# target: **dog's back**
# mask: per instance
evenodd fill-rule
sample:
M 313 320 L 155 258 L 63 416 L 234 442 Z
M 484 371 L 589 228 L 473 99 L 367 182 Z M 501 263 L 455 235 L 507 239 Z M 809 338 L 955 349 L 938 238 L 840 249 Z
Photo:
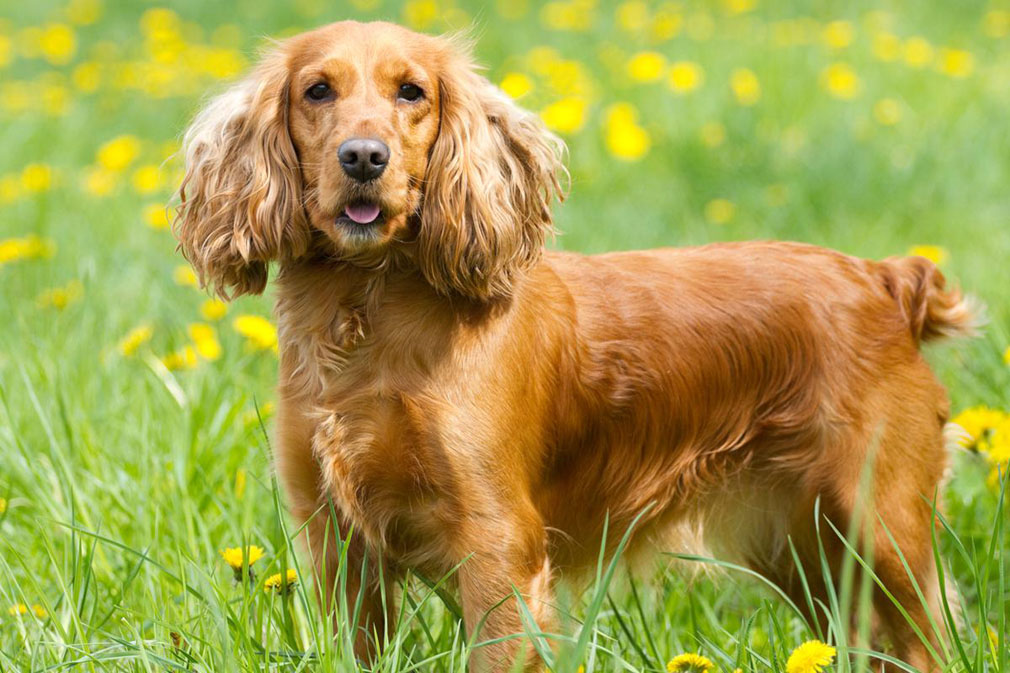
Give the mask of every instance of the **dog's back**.
M 573 349 L 557 398 L 555 446 L 536 489 L 548 525 L 564 532 L 555 543 L 561 564 L 582 565 L 595 558 L 603 520 L 607 519 L 614 545 L 638 513 L 651 506 L 638 539 L 670 543 L 669 531 L 689 530 L 720 556 L 747 563 L 800 596 L 788 542 L 791 538 L 807 569 L 820 567 L 819 543 L 836 559 L 843 551 L 834 535 L 816 542 L 814 504 L 845 534 L 860 500 L 868 508 L 871 496 L 922 585 L 928 585 L 933 572 L 928 539 L 931 500 L 941 477 L 946 459 L 942 430 L 948 414 L 947 396 L 919 352 L 920 341 L 973 333 L 975 312 L 956 290 L 947 290 L 936 266 L 921 257 L 872 262 L 803 244 L 748 243 L 582 257 L 560 253 L 548 257 L 549 271 L 571 292 Z M 919 603 L 886 532 L 879 526 L 856 544 L 874 545 L 879 570 L 910 603 Z M 926 665 L 909 626 L 884 599 L 877 603 L 896 642 L 906 642 L 906 655 Z M 928 634 L 926 608 L 913 609 L 913 618 Z

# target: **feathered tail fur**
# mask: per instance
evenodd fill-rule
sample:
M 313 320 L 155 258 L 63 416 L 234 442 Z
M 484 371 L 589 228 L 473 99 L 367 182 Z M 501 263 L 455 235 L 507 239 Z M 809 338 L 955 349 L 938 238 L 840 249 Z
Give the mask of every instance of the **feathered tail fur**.
M 983 322 L 981 306 L 956 288 L 947 288 L 945 278 L 934 263 L 922 257 L 892 257 L 875 264 L 874 272 L 897 302 L 913 336 L 919 343 L 944 338 L 974 336 Z

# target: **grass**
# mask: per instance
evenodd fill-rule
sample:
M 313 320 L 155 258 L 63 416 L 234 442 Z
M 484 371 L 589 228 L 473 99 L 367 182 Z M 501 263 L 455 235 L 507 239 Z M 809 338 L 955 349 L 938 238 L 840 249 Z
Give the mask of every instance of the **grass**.
M 304 581 L 286 596 L 264 593 L 262 579 L 290 567 L 309 577 L 270 468 L 270 413 L 277 368 L 267 330 L 259 347 L 231 327 L 236 315 L 269 316 L 269 298 L 242 299 L 217 323 L 200 316 L 206 296 L 190 286 L 160 214 L 177 180 L 178 163 L 165 160 L 205 93 L 219 90 L 251 60 L 261 39 L 351 16 L 409 21 L 435 32 L 476 22 L 477 55 L 495 81 L 518 71 L 535 85 L 519 102 L 537 111 L 563 100 L 584 111 L 584 119 L 566 120 L 573 184 L 570 201 L 557 209 L 560 247 L 588 252 L 754 238 L 798 239 L 878 259 L 924 244 L 942 247 L 945 273 L 988 305 L 990 322 L 981 338 L 928 353 L 957 411 L 976 405 L 1010 409 L 1010 369 L 1002 359 L 1010 340 L 1010 199 L 1010 138 L 1002 121 L 1010 103 L 1010 41 L 1000 8 L 974 0 L 956 3 L 825 3 L 816 11 L 798 2 L 720 3 L 643 4 L 645 23 L 636 24 L 637 3 L 557 3 L 505 19 L 496 4 L 426 2 L 290 3 L 173 3 L 173 13 L 151 12 L 149 3 L 39 2 L 4 8 L 0 31 L 0 240 L 37 238 L 0 252 L 0 500 L 0 670 L 247 671 L 348 671 L 356 667 L 349 649 L 353 605 L 339 611 L 337 639 Z M 723 670 L 780 671 L 791 649 L 814 635 L 839 644 L 859 585 L 853 578 L 836 587 L 829 632 L 817 634 L 761 580 L 717 561 L 672 558 L 652 581 L 631 580 L 622 566 L 602 557 L 595 581 L 583 591 L 562 590 L 563 636 L 532 634 L 559 671 L 658 671 L 678 652 L 701 652 Z M 940 655 L 949 671 L 1008 670 L 1006 505 L 985 454 L 961 452 L 943 494 L 935 547 L 951 602 L 940 628 L 951 633 L 950 646 Z M 462 671 L 471 648 L 450 596 L 436 589 L 439 578 L 411 578 L 399 598 L 401 616 L 374 671 Z M 701 65 L 704 81 L 689 93 L 630 77 L 624 64 L 640 49 Z M 615 102 L 629 102 L 649 148 L 631 161 L 614 156 L 642 151 L 607 139 Z M 235 584 L 220 549 L 257 544 L 268 552 L 254 567 L 256 581 Z M 221 357 L 186 366 L 193 322 L 209 322 Z M 739 67 L 754 71 L 762 93 L 754 105 L 740 105 L 729 84 Z M 929 63 L 917 68 L 904 60 L 916 35 L 933 47 Z M 837 670 L 864 670 L 871 658 L 841 645 Z M 827 67 L 847 63 L 859 83 L 829 83 Z M 141 324 L 151 336 L 126 356 L 123 336 Z M 887 59 L 887 34 L 900 39 L 896 60 Z M 970 52 L 970 68 L 958 64 L 947 48 Z

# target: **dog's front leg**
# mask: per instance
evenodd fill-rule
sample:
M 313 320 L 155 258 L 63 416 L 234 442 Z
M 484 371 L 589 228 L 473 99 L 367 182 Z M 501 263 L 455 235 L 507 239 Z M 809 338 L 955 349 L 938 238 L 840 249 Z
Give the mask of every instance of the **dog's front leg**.
M 329 501 L 292 512 L 297 520 L 305 524 L 304 533 L 306 545 L 312 560 L 317 589 L 321 596 L 321 602 L 330 617 L 335 635 L 353 631 L 354 655 L 364 661 L 372 661 L 395 622 L 395 581 L 381 554 L 368 548 L 361 534 L 354 532 Z M 342 555 L 346 543 L 346 558 Z
M 366 662 L 373 662 L 389 636 L 396 621 L 396 580 L 382 554 L 368 547 L 363 536 L 351 530 L 345 522 L 333 525 L 331 515 L 327 512 L 318 528 L 328 527 L 328 533 L 316 530 L 316 535 L 322 534 L 324 549 L 311 542 L 319 591 L 324 591 L 323 603 L 333 622 L 333 633 L 337 635 L 351 633 L 354 640 L 355 657 Z M 340 559 L 345 545 L 347 555 Z
M 311 425 L 303 424 L 303 433 L 297 437 L 288 432 L 278 454 L 278 469 L 285 479 L 293 515 L 304 528 L 303 533 L 313 562 L 317 586 L 324 606 L 331 618 L 335 635 L 350 634 L 356 657 L 364 661 L 373 661 L 395 622 L 396 580 L 382 552 L 366 542 L 365 536 L 341 507 L 339 485 L 346 485 L 348 478 L 340 460 L 340 447 L 345 440 L 337 415 L 331 415 L 313 429 Z M 311 434 L 311 444 L 303 440 Z M 300 444 L 293 440 L 303 438 Z
M 459 571 L 459 578 L 465 622 L 469 636 L 478 646 L 472 652 L 470 670 L 476 673 L 498 673 L 514 670 L 515 662 L 522 661 L 524 671 L 540 671 L 544 665 L 525 635 L 527 630 L 521 615 L 521 608 L 514 596 L 517 589 L 537 624 L 527 625 L 533 630 L 548 632 L 553 623 L 551 576 L 551 566 L 546 551 L 546 534 L 542 526 L 517 527 L 505 532 L 497 521 L 483 529 L 496 532 L 484 535 Z

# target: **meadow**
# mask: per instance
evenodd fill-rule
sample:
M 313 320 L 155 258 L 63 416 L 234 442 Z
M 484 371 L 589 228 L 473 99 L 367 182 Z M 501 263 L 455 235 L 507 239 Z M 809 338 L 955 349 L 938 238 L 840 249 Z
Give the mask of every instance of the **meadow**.
M 1001 477 L 1010 458 L 1010 7 L 1004 0 L 958 2 L 735 0 L 606 3 L 601 1 L 322 0 L 149 3 L 138 0 L 39 0 L 0 8 L 0 671 L 356 671 L 350 647 L 353 610 L 340 613 L 336 639 L 321 611 L 270 465 L 271 413 L 277 361 L 269 294 L 225 305 L 200 290 L 170 231 L 172 193 L 181 178 L 178 138 L 202 100 L 241 76 L 268 40 L 343 18 L 388 19 L 431 33 L 470 28 L 488 76 L 567 140 L 572 183 L 570 199 L 556 208 L 560 248 L 589 252 L 748 239 L 797 239 L 872 258 L 911 253 L 935 259 L 949 279 L 988 306 L 988 323 L 979 339 L 931 348 L 927 355 L 950 392 L 955 417 L 963 431 L 939 505 L 935 544 L 950 602 L 936 627 L 948 635 L 937 664 L 949 671 L 1010 671 L 1010 550 Z M 651 581 L 629 579 L 623 566 L 602 561 L 595 581 L 562 594 L 563 630 L 550 657 L 557 672 L 694 670 L 813 673 L 819 657 L 786 662 L 796 647 L 814 638 L 837 648 L 830 670 L 868 670 L 876 654 L 845 645 L 853 596 L 869 587 L 853 581 L 837 586 L 826 633 L 807 623 L 760 579 L 710 561 L 669 557 Z M 400 618 L 374 671 L 462 671 L 472 647 L 439 578 L 411 578 L 400 596 Z

